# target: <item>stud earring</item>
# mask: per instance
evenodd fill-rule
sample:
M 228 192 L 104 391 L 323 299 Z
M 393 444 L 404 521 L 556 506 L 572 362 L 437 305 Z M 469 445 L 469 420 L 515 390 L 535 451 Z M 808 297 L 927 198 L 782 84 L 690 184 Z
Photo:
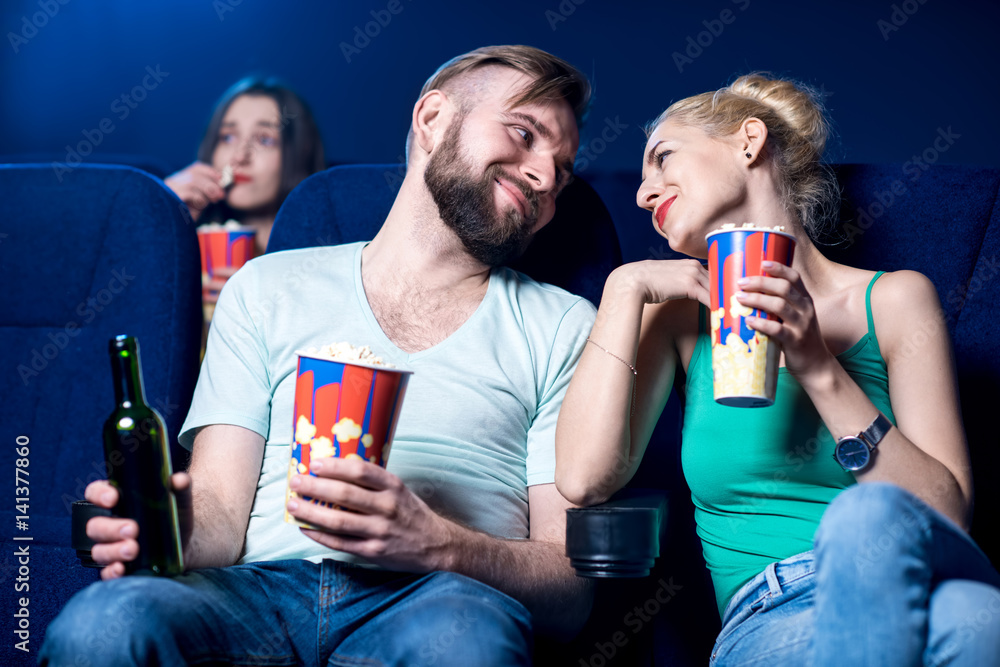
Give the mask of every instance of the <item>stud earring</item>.
M 747 152 L 746 155 L 747 158 L 750 159 L 752 158 L 752 154 L 749 152 Z

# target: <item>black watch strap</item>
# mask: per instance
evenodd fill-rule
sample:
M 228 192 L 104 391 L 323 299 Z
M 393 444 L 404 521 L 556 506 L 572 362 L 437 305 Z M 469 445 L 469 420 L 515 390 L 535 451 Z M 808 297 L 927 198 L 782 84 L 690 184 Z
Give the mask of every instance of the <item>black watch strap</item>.
M 876 447 L 893 426 L 891 422 L 880 411 L 878 415 L 868 428 L 863 431 L 858 437 L 864 440 L 872 450 Z

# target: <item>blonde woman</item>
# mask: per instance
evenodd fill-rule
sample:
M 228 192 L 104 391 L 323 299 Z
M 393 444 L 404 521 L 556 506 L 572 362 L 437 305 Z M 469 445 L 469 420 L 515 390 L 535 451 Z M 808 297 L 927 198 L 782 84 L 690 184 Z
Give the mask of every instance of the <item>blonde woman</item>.
M 636 201 L 675 250 L 693 257 L 707 257 L 705 235 L 727 223 L 785 227 L 798 241 L 792 267 L 766 266 L 767 276 L 744 280 L 739 301 L 779 317 L 780 321 L 749 318 L 748 325 L 778 341 L 783 349 L 776 405 L 757 409 L 725 407 L 714 403 L 708 325 L 708 274 L 697 260 L 639 262 L 622 266 L 609 277 L 596 322 L 562 407 L 557 430 L 557 488 L 573 503 L 601 502 L 629 481 L 637 468 L 676 377 L 686 378 L 682 466 L 692 492 L 699 535 L 724 624 L 713 653 L 713 664 L 803 664 L 826 665 L 996 664 L 1000 657 L 1000 577 L 966 533 L 972 501 L 970 464 L 958 403 L 950 343 L 934 287 L 925 276 L 911 271 L 871 272 L 835 263 L 823 256 L 811 240 L 837 204 L 836 185 L 820 161 L 829 126 L 812 94 L 791 82 L 749 74 L 723 89 L 676 102 L 651 124 Z M 992 610 L 986 631 L 967 632 L 966 619 L 981 609 Z M 907 323 L 926 322 L 936 334 L 912 339 Z

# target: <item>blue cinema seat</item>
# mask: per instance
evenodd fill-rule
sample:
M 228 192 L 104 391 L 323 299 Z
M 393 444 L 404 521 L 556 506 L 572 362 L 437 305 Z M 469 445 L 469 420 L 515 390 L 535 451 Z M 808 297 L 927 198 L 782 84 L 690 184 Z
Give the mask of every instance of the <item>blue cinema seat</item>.
M 302 182 L 287 198 L 278 214 L 266 252 L 313 246 L 332 245 L 372 239 L 385 220 L 398 191 L 399 166 L 386 164 L 336 166 L 314 175 Z M 600 198 L 586 182 L 575 178 L 559 197 L 555 218 L 538 233 L 524 256 L 512 266 L 537 280 L 557 285 L 598 303 L 608 274 L 621 263 L 621 253 L 612 220 Z
M 197 375 L 201 333 L 200 262 L 195 231 L 185 221 L 179 200 L 159 181 L 132 167 L 83 165 L 57 179 L 50 164 L 37 165 L 0 165 L 0 367 L 3 371 L 0 410 L 0 470 L 4 471 L 7 500 L 0 508 L 5 553 L 0 560 L 0 585 L 5 590 L 0 665 L 33 664 L 48 624 L 73 593 L 97 578 L 97 570 L 82 568 L 70 543 L 70 506 L 88 482 L 105 476 L 101 426 L 114 407 L 107 343 L 115 334 L 128 333 L 140 340 L 147 400 L 163 414 L 174 448 L 175 468 L 186 464 L 174 439 L 186 414 Z M 21 435 L 29 439 L 27 518 L 14 509 L 15 445 Z M 13 601 L 22 596 L 29 599 L 29 654 L 17 650 Z M 21 546 L 28 546 L 28 589 L 14 590 L 21 564 L 12 554 Z M 18 530 L 17 519 L 23 519 L 28 529 Z M 14 537 L 31 537 L 31 541 L 12 541 Z
M 49 166 L 57 180 L 63 173 L 69 173 L 81 164 L 120 165 L 133 167 L 146 172 L 158 178 L 166 178 L 171 172 L 169 166 L 160 158 L 150 155 L 93 152 L 83 157 L 77 153 L 69 154 L 64 151 L 55 153 L 43 152 L 17 153 L 0 155 L 0 164 L 43 164 Z

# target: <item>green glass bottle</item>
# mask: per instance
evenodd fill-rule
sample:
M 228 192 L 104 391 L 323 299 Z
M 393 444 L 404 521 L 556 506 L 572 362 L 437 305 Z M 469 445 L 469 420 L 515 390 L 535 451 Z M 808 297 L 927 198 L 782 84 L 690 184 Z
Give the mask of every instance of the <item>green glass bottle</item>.
M 105 456 L 109 480 L 119 491 L 120 498 L 113 514 L 136 520 L 139 526 L 139 555 L 126 565 L 126 574 L 173 576 L 183 572 L 183 560 L 176 500 L 170 486 L 172 469 L 165 425 L 160 415 L 145 402 L 138 342 L 134 337 L 120 335 L 108 342 L 114 385 L 116 407 L 104 424 L 103 433 Z

